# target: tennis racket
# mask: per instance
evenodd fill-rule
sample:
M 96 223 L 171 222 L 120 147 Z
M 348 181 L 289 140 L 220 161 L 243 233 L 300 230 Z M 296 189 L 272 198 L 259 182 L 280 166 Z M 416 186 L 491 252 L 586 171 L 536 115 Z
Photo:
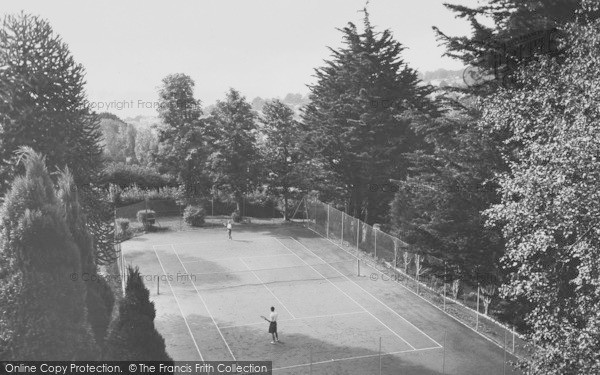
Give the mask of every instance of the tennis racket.
M 260 317 L 265 320 L 269 322 L 272 322 L 264 316 L 261 315 Z

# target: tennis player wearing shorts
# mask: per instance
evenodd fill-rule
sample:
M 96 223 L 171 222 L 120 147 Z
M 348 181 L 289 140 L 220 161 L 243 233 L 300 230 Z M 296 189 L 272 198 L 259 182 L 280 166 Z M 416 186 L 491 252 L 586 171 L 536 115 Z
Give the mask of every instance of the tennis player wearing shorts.
M 275 342 L 279 342 L 277 330 L 277 323 L 278 313 L 276 312 L 274 307 L 270 307 L 271 311 L 269 318 L 270 323 L 269 326 L 269 331 L 272 335 L 272 339 L 271 344 L 275 344 Z
M 228 234 L 228 238 L 231 239 L 232 239 L 231 232 L 232 234 L 232 225 L 230 221 L 228 219 L 226 226 L 226 227 Z

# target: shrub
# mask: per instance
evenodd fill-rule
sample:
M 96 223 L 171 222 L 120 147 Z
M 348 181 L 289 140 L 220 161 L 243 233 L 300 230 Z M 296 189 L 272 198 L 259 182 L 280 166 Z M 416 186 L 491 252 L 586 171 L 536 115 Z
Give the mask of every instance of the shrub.
M 129 219 L 123 218 L 117 218 L 116 221 L 117 226 L 116 227 L 116 232 L 117 240 L 122 241 L 126 240 L 132 237 L 133 233 L 130 227 L 130 223 Z
M 197 206 L 190 206 L 192 205 L 186 207 L 183 214 L 183 218 L 185 222 L 189 225 L 196 227 L 202 226 L 205 222 L 205 212 L 203 207 Z
M 148 289 L 144 285 L 139 270 L 128 267 L 128 275 L 125 296 L 119 303 L 118 309 L 119 313 L 117 318 L 112 322 L 106 342 L 104 356 L 104 360 L 121 361 L 172 361 L 166 350 L 165 342 L 163 338 L 154 326 L 155 310 L 154 303 L 150 301 Z
M 152 210 L 141 210 L 137 212 L 137 220 L 143 225 L 145 230 L 147 231 L 151 230 L 155 222 L 156 213 Z
M 236 210 L 232 213 L 231 218 L 235 223 L 240 223 L 242 219 L 241 215 L 239 211 L 240 210 Z
M 182 190 L 174 187 L 164 187 L 157 190 L 146 190 L 135 185 L 126 189 L 114 188 L 113 196 L 118 197 L 118 205 L 123 206 L 145 201 L 146 199 L 151 200 L 166 200 L 171 199 L 178 202 L 181 198 Z

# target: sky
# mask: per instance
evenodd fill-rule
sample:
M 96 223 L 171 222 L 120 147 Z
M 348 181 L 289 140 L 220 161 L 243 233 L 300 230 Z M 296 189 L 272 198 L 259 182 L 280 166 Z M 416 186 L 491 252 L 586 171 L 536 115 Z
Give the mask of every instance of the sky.
M 341 28 L 352 22 L 361 27 L 365 0 L 173 0 L 166 1 L 110 0 L 99 1 L 78 0 L 0 0 L 0 15 L 23 11 L 44 17 L 68 45 L 76 61 L 85 67 L 88 98 L 94 110 L 111 112 L 123 118 L 139 115 L 156 115 L 157 92 L 163 77 L 173 73 L 186 73 L 195 81 L 195 97 L 207 106 L 224 97 L 229 88 L 238 89 L 249 101 L 258 96 L 264 98 L 282 97 L 289 93 L 308 93 L 307 85 L 315 83 L 314 70 L 332 55 L 327 47 L 339 48 L 342 44 Z M 368 5 L 372 25 L 378 30 L 390 29 L 396 39 L 406 47 L 402 57 L 411 67 L 423 72 L 440 68 L 457 69 L 463 67 L 460 62 L 442 56 L 444 49 L 436 39 L 431 26 L 437 26 L 448 35 L 469 35 L 469 23 L 457 18 L 443 6 L 443 1 L 457 3 L 459 0 L 371 0 Z M 460 0 L 460 4 L 472 6 L 477 4 L 477 0 Z

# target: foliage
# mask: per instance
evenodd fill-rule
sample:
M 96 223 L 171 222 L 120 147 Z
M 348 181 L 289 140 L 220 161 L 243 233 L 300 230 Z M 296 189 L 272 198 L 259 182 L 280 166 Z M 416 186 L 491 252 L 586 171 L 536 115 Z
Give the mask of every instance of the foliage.
M 591 374 L 600 372 L 599 350 L 600 346 L 600 256 L 598 249 L 600 242 L 600 170 L 598 160 L 600 153 L 600 65 L 597 57 L 600 53 L 600 23 L 596 21 L 586 25 L 572 25 L 567 30 L 568 49 L 562 61 L 543 58 L 522 69 L 516 77 L 519 87 L 500 91 L 484 102 L 484 120 L 481 125 L 493 134 L 508 134 L 504 156 L 510 164 L 510 173 L 503 173 L 500 179 L 502 201 L 488 211 L 491 223 L 501 225 L 507 242 L 505 264 L 513 276 L 503 289 L 504 296 L 516 299 L 524 299 L 535 306 L 526 318 L 532 329 L 530 337 L 538 346 L 532 362 L 524 363 L 528 374 Z
M 236 223 L 240 223 L 242 219 L 242 217 L 239 210 L 235 210 L 231 215 L 231 217 L 232 221 Z
M 486 228 L 482 212 L 498 201 L 497 185 L 494 181 L 494 173 L 506 170 L 497 145 L 492 138 L 477 128 L 476 122 L 480 115 L 476 111 L 450 110 L 438 119 L 424 118 L 416 129 L 432 147 L 432 152 L 417 151 L 407 155 L 410 165 L 410 175 L 405 181 L 398 181 L 399 189 L 393 200 L 390 213 L 394 229 L 403 240 L 410 244 L 413 251 L 430 254 L 445 261 L 452 275 L 472 285 L 478 285 L 478 275 L 487 274 L 486 282 L 495 285 L 500 285 L 499 259 L 503 254 L 503 243 L 500 231 L 496 228 Z M 444 275 L 446 271 L 442 268 L 434 270 L 438 276 Z
M 57 197 L 63 210 L 66 221 L 75 242 L 80 251 L 81 267 L 81 277 L 85 282 L 85 295 L 87 318 L 95 337 L 95 341 L 100 345 L 103 341 L 111 317 L 114 298 L 111 291 L 103 277 L 97 274 L 97 270 L 93 240 L 87 225 L 87 219 L 79 202 L 79 195 L 70 171 L 68 169 L 61 172 L 58 178 L 58 184 Z
M 183 192 L 181 188 L 171 187 L 164 187 L 157 190 L 145 190 L 135 185 L 121 190 L 119 187 L 113 187 L 112 192 L 113 196 L 116 200 L 117 206 L 124 206 L 148 200 L 172 200 L 177 201 L 181 200 L 183 196 Z
M 48 22 L 38 17 L 22 14 L 5 16 L 0 29 L 0 64 L 3 68 L 0 73 L 3 84 L 0 105 L 0 191 L 5 191 L 13 176 L 19 173 L 17 159 L 15 152 L 20 146 L 29 146 L 45 155 L 47 164 L 51 169 L 69 167 L 73 173 L 77 186 L 86 185 L 96 180 L 101 168 L 101 148 L 99 144 L 100 136 L 97 119 L 92 114 L 88 106 L 84 89 L 84 68 L 75 62 L 67 46 L 52 29 Z
M 304 110 L 303 116 L 306 137 L 303 143 L 305 151 L 322 170 L 322 178 L 325 183 L 319 190 L 326 191 L 329 196 L 340 196 L 350 203 L 349 213 L 370 223 L 385 219 L 391 197 L 388 193 L 369 190 L 369 183 L 387 183 L 390 178 L 400 179 L 406 176 L 407 163 L 403 154 L 419 148 L 422 143 L 411 128 L 412 112 L 436 112 L 427 96 L 431 91 L 430 87 L 420 85 L 417 72 L 408 67 L 401 57 L 404 47 L 394 39 L 390 30 L 376 32 L 365 9 L 363 22 L 365 27 L 361 33 L 352 22 L 342 29 L 344 46 L 337 50 L 331 49 L 333 56 L 323 67 L 316 69 L 317 84 L 310 86 L 310 103 Z
M 135 148 L 134 150 L 137 161 L 143 166 L 150 166 L 154 165 L 154 156 L 158 151 L 158 139 L 156 135 L 153 130 L 149 129 L 142 128 L 137 130 L 135 142 Z
M 208 158 L 207 167 L 212 181 L 215 187 L 231 195 L 237 203 L 237 209 L 241 210 L 244 195 L 256 188 L 259 177 L 259 154 L 256 144 L 256 115 L 247 101 L 238 91 L 232 89 L 227 93 L 225 101 L 218 101 L 209 119 L 207 133 L 211 148 L 211 152 Z
M 143 281 L 138 269 L 129 266 L 127 280 L 125 296 L 119 303 L 118 309 L 119 313 L 117 319 L 112 322 L 107 339 L 103 359 L 115 361 L 172 361 L 166 351 L 165 343 L 163 338 L 154 326 L 155 310 L 154 303 L 149 300 L 149 291 L 144 285 Z
M 149 210 L 142 210 L 138 211 L 136 216 L 139 223 L 143 224 L 145 230 L 147 231 L 151 229 L 155 221 L 156 215 L 155 211 L 151 210 L 147 209 Z
M 160 174 L 155 168 L 133 164 L 117 163 L 110 163 L 105 167 L 102 182 L 105 184 L 112 184 L 117 185 L 121 188 L 125 188 L 136 185 L 143 189 L 157 189 L 174 184 L 173 178 L 169 176 Z
M 303 154 L 299 146 L 302 133 L 300 125 L 294 118 L 294 111 L 279 100 L 265 103 L 263 110 L 263 116 L 261 120 L 263 124 L 261 130 L 266 140 L 261 148 L 265 165 L 266 185 L 269 193 L 284 199 L 284 218 L 288 220 L 288 200 L 293 197 L 297 198 L 299 194 L 292 196 L 293 192 L 299 193 L 299 189 L 303 184 L 303 179 L 301 164 L 303 160 Z
M 187 206 L 184 211 L 183 216 L 184 221 L 189 225 L 196 227 L 202 226 L 205 222 L 205 217 L 206 215 L 203 207 L 199 206 Z
M 201 118 L 202 114 L 200 102 L 193 97 L 194 82 L 190 77 L 184 74 L 173 74 L 164 78 L 159 93 L 159 115 L 163 123 L 158 128 L 158 149 L 155 159 L 160 172 L 176 175 L 183 186 L 187 196 L 193 196 L 202 195 L 210 189 L 205 167 L 208 150 L 205 133 L 206 122 Z
M 117 229 L 117 233 L 116 233 L 118 242 L 119 241 L 123 241 L 128 239 L 132 237 L 133 233 L 130 227 L 130 223 L 129 219 L 123 218 L 118 218 L 116 219 Z
M 86 318 L 86 285 L 81 281 L 82 271 L 82 259 L 87 266 L 91 249 L 79 250 L 78 243 L 86 242 L 89 238 L 73 213 L 78 211 L 75 198 L 71 207 L 62 204 L 58 199 L 43 158 L 26 147 L 20 155 L 25 167 L 25 175 L 17 177 L 5 197 L 0 213 L 0 314 L 0 358 L 17 358 L 21 360 L 97 360 L 98 349 Z M 75 236 L 69 230 L 70 225 L 79 226 L 80 233 Z M 66 210 L 71 214 L 65 218 Z M 71 278 L 76 274 L 77 280 Z
M 131 125 L 124 122 L 114 115 L 107 116 L 104 114 L 100 114 L 99 128 L 102 134 L 102 144 L 105 157 L 109 160 L 115 162 L 136 162 L 137 160 L 135 152 L 137 133 L 135 128 Z

